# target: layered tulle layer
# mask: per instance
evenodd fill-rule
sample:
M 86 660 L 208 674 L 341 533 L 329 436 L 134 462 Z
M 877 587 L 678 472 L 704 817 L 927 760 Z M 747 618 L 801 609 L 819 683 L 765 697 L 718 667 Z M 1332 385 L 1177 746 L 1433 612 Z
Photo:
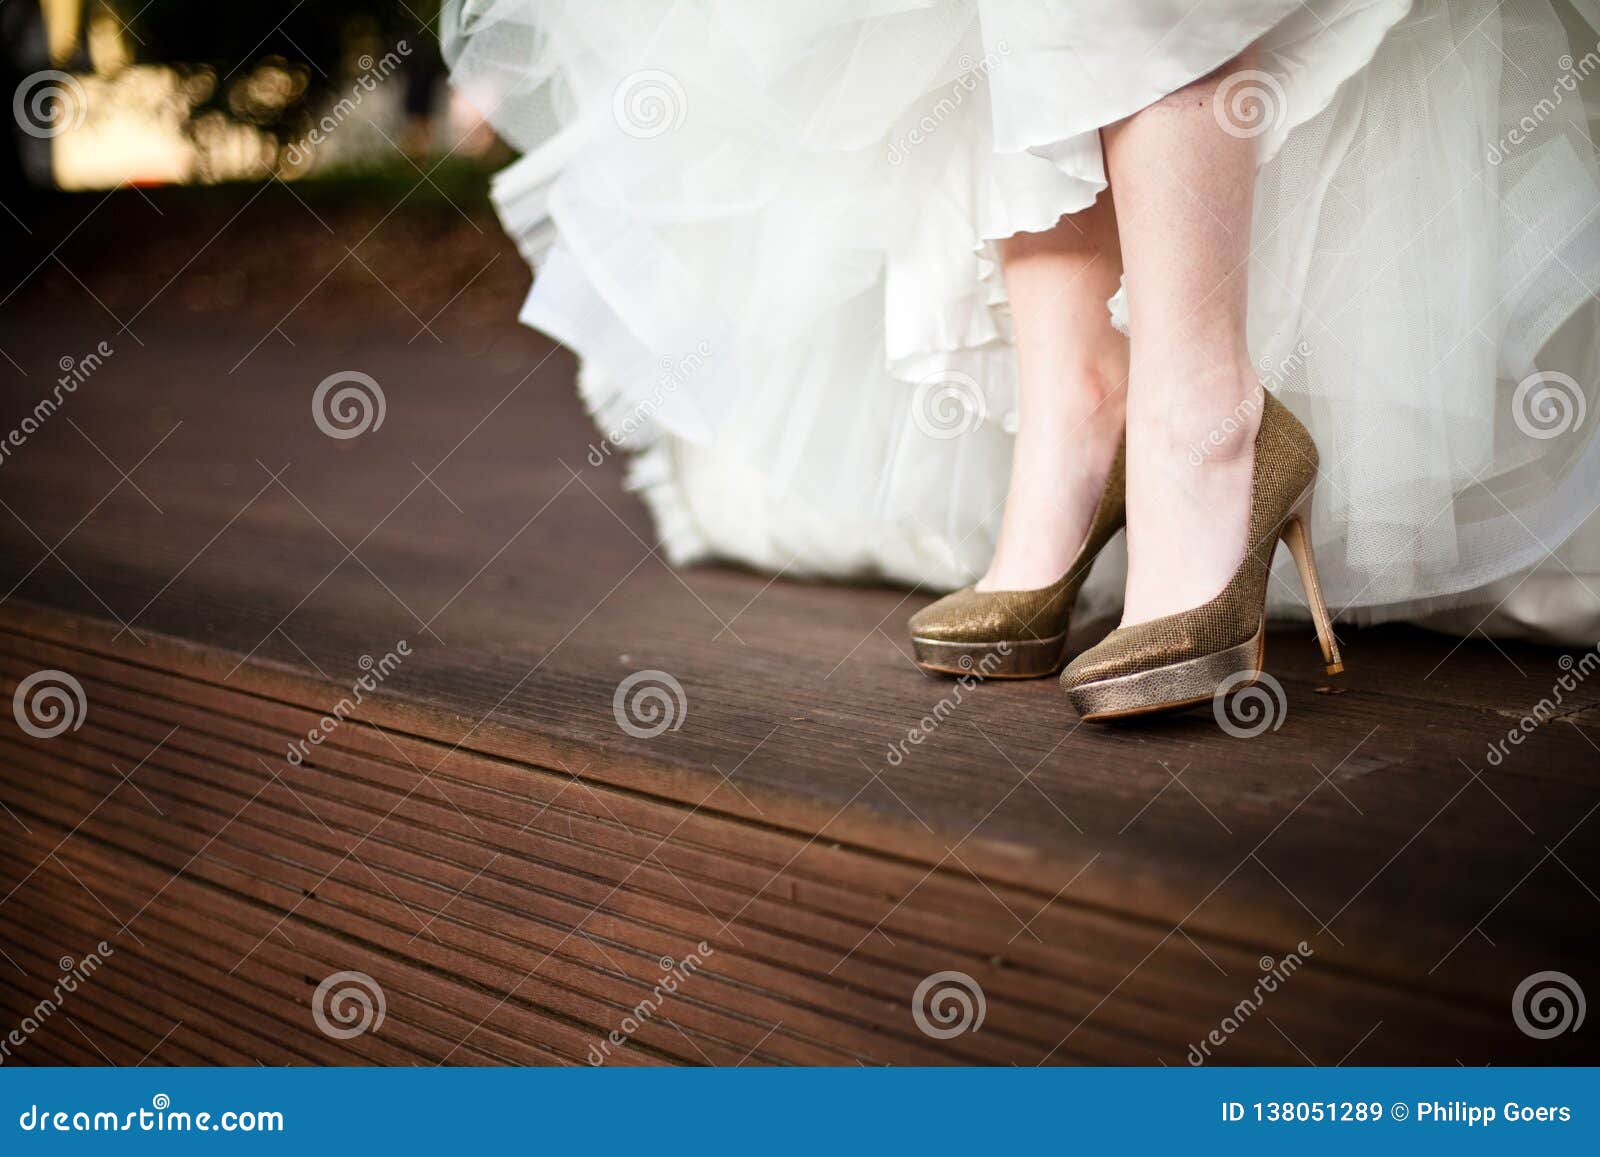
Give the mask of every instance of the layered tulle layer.
M 498 208 L 539 275 L 521 316 L 582 356 L 584 394 L 607 440 L 635 454 L 631 477 L 652 505 L 666 549 L 680 561 L 714 554 L 793 574 L 883 578 L 942 588 L 966 583 L 988 563 L 1006 484 L 1016 385 L 1009 316 L 992 242 L 1084 208 L 1106 189 L 1096 130 L 1213 69 L 1259 38 L 1262 52 L 1215 110 L 1229 131 L 1258 138 L 1262 151 L 1253 244 L 1250 337 L 1267 383 L 1313 429 L 1325 461 L 1315 530 L 1330 600 L 1358 618 L 1385 617 L 1486 600 L 1485 587 L 1533 568 L 1585 521 L 1599 496 L 1600 346 L 1592 295 L 1600 280 L 1600 183 L 1579 89 L 1600 66 L 1581 8 L 1530 0 L 1138 3 L 829 2 L 778 6 L 681 0 L 594 5 L 523 0 L 468 0 L 447 9 L 444 26 L 456 80 L 525 155 L 495 181 Z M 1566 609 L 1557 632 L 1592 630 L 1600 605 L 1592 596 Z M 1099 568 L 1088 597 L 1108 608 L 1119 588 L 1115 565 Z

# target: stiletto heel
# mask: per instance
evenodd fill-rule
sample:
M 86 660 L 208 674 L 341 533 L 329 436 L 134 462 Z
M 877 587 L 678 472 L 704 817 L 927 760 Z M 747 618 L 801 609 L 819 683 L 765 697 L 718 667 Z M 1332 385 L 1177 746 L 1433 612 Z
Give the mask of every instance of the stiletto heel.
M 969 587 L 942 598 L 912 616 L 909 626 L 917 666 L 930 672 L 996 678 L 1034 678 L 1059 672 L 1065 659 L 1066 641 L 1075 599 L 1096 557 L 1124 523 L 1124 448 L 1119 446 L 1085 540 L 1067 571 L 1057 582 L 1039 589 L 1011 591 L 980 591 Z
M 1282 539 L 1294 558 L 1314 623 L 1328 675 L 1338 675 L 1344 671 L 1338 645 L 1320 586 L 1310 532 L 1311 510 L 1311 495 L 1309 491 L 1285 524 Z
M 1270 393 L 1264 395 L 1262 418 L 1255 445 L 1249 528 L 1245 555 L 1224 589 L 1207 603 L 1187 611 L 1120 628 L 1069 664 L 1060 678 L 1067 697 L 1085 720 L 1103 720 L 1176 709 L 1211 700 L 1219 687 L 1246 685 L 1260 677 L 1264 655 L 1266 591 L 1272 557 L 1281 540 L 1295 556 L 1329 674 L 1342 672 L 1342 663 L 1316 572 L 1309 530 L 1310 501 L 1318 467 L 1317 448 L 1302 424 Z

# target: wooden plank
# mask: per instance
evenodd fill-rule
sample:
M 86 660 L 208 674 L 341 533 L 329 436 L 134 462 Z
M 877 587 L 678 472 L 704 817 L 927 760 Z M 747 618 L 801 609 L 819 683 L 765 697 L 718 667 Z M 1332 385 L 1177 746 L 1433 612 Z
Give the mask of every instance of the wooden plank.
M 216 999 L 213 990 L 182 976 L 183 967 L 151 966 L 149 959 L 134 961 L 125 956 L 61 1006 L 64 1014 L 77 1017 L 81 1005 L 87 1021 L 104 1027 L 128 1052 L 112 1059 L 119 1064 L 135 1064 L 158 1047 L 163 1064 L 307 1064 L 308 1058 L 276 1043 L 284 1030 L 282 1024 L 257 1035 L 264 1022 L 248 1005 L 241 1005 L 235 995 Z M 17 899 L 18 911 L 60 929 L 64 936 L 86 937 L 106 934 L 105 913 L 73 884 L 51 895 L 48 914 L 33 906 L 31 899 Z M 23 937 L 9 939 L 5 949 L 44 971 L 50 966 Z M 118 936 L 115 948 L 120 955 L 138 949 L 137 941 Z M 71 1029 L 45 1022 L 45 1034 L 74 1035 Z M 227 1010 L 233 1019 L 219 1015 L 213 1010 Z
M 861 960 L 850 949 L 861 944 L 880 922 L 893 931 L 897 951 L 904 951 L 906 934 L 893 922 L 884 920 L 881 906 L 869 923 L 851 923 L 828 927 L 806 920 L 806 913 L 790 905 L 742 898 L 742 893 L 734 892 L 721 904 L 716 891 L 707 891 L 707 880 L 687 872 L 682 876 L 669 869 L 659 873 L 657 895 L 681 899 L 692 885 L 691 907 L 698 903 L 701 912 L 688 911 L 691 920 L 714 906 L 717 912 L 746 915 L 755 906 L 771 909 L 770 929 L 805 930 L 831 944 L 831 952 L 811 950 L 816 973 L 841 973 L 841 980 L 856 977 L 859 984 L 872 974 L 860 968 Z M 577 893 L 585 903 L 610 899 L 614 887 L 625 902 L 629 893 L 622 890 L 629 880 L 652 877 L 646 860 L 664 855 L 670 859 L 670 842 L 649 841 L 641 854 L 637 846 L 623 850 L 623 855 L 592 854 L 575 863 L 586 874 L 600 875 L 605 883 Z M 484 826 L 521 834 L 530 824 L 500 825 L 495 801 L 474 808 L 470 785 L 450 784 L 447 807 L 419 799 L 406 799 L 408 807 L 425 810 L 430 817 L 430 826 L 441 824 L 467 839 L 484 836 Z M 980 956 L 949 960 L 947 953 L 953 938 L 958 940 L 962 922 L 945 920 L 922 932 L 950 963 L 977 971 L 985 970 L 986 991 L 996 994 L 1008 991 L 1007 980 L 1023 982 L 1032 974 L 1018 968 L 990 969 Z M 363 772 L 359 761 L 345 761 L 339 767 L 339 776 L 318 776 L 314 767 L 300 769 L 284 766 L 276 769 L 310 800 L 348 795 L 350 783 Z M 1034 984 L 1024 989 L 1034 1000 L 1027 1013 L 1030 1023 L 1048 1026 L 1055 1017 L 1051 1007 L 1070 1006 L 1074 1000 L 1057 982 L 1046 988 Z M 196 717 L 167 706 L 161 709 L 164 718 L 181 722 L 185 730 L 169 738 L 154 761 L 159 766 L 173 750 L 194 745 Z M 162 739 L 170 728 L 151 719 L 140 731 L 143 742 L 121 750 L 127 763 L 134 763 L 148 751 L 148 745 Z M 220 756 L 242 762 L 251 775 L 243 781 L 246 789 L 259 781 L 259 763 L 221 746 L 203 743 L 193 749 L 207 756 Z M 921 972 L 907 971 L 874 987 L 901 1000 L 927 970 Z M 806 945 L 787 940 L 768 954 L 768 961 L 794 963 L 797 952 L 804 956 Z M 131 703 L 104 684 L 86 682 L 94 691 L 96 703 Z M 1050 960 L 1056 972 L 1071 972 L 1074 965 L 1093 966 L 1093 957 L 1083 956 Z M 470 871 L 481 866 L 485 856 L 463 853 L 454 860 Z M 1176 988 L 1172 999 L 1192 1006 L 1197 992 L 1193 988 Z M 742 920 L 740 938 L 753 937 L 760 928 L 748 919 Z M 377 805 L 373 816 L 386 815 L 385 828 L 396 819 L 387 803 Z M 552 817 L 552 825 L 558 832 L 564 823 L 570 837 L 572 816 Z M 643 909 L 649 919 L 660 921 L 664 915 L 660 906 Z M 1132 943 L 1128 950 L 1146 951 L 1148 945 L 1143 940 Z M 1089 995 L 1079 1009 L 1085 1009 L 1097 998 L 1093 990 L 1085 990 Z M 1231 956 L 1228 946 L 1212 946 L 1225 960 Z M 332 795 L 324 796 L 307 782 L 315 782 Z M 706 933 L 704 926 L 692 925 L 696 937 Z M 1072 1026 L 1069 1019 L 1058 1024 L 1058 1033 Z M 507 846 L 503 844 L 483 844 L 490 851 Z M 560 857 L 560 848 L 552 848 L 546 855 Z M 618 875 L 604 878 L 610 864 Z M 835 888 L 834 896 L 847 896 L 851 893 Z M 761 877 L 763 882 L 772 878 L 768 868 Z M 318 803 L 316 811 L 331 820 Z M 980 891 L 982 886 L 972 883 L 973 890 Z M 1142 1015 L 1148 1017 L 1152 1010 L 1147 1008 Z M 616 910 L 629 910 L 624 903 Z M 429 854 L 440 854 L 435 846 Z
M 1394 943 L 1384 930 L 1390 925 L 1380 924 L 1371 931 L 1378 941 L 1366 940 L 1361 943 L 1361 954 L 1369 967 L 1395 955 L 1396 949 L 1406 950 L 1394 970 L 1403 976 L 1413 976 L 1420 970 L 1432 966 L 1460 935 L 1471 927 L 1477 915 L 1494 903 L 1495 895 L 1475 901 L 1482 906 L 1474 909 L 1470 903 L 1463 903 L 1461 911 L 1450 920 L 1434 917 L 1431 927 L 1437 929 L 1432 943 L 1423 945 L 1421 952 L 1413 942 Z M 1348 898 L 1353 893 L 1366 897 L 1368 882 L 1382 875 L 1386 883 L 1398 876 L 1384 864 L 1392 858 L 1391 848 L 1405 846 L 1418 832 L 1395 833 L 1391 843 L 1381 844 L 1382 860 L 1373 852 L 1370 864 L 1360 864 L 1364 871 L 1354 876 L 1347 892 L 1336 893 L 1323 904 L 1318 902 L 1322 897 L 1313 892 L 1310 903 L 1318 910 L 1339 908 L 1343 903 L 1337 896 Z M 1468 830 L 1463 838 L 1472 839 L 1471 833 L 1480 832 L 1486 824 L 1504 826 L 1517 824 L 1517 818 L 1502 809 L 1502 804 L 1493 798 L 1497 793 L 1502 801 L 1510 794 L 1503 785 L 1495 792 L 1482 792 L 1475 786 L 1465 802 L 1479 805 L 1476 813 L 1459 821 L 1448 815 L 1446 821 Z M 1284 910 L 1303 922 L 1305 912 L 1284 891 L 1283 879 L 1297 880 L 1293 885 L 1296 893 L 1302 893 L 1302 884 L 1279 862 L 1275 861 L 1270 869 L 1263 864 L 1258 871 L 1253 864 L 1249 870 L 1255 871 L 1262 891 L 1256 898 L 1258 902 L 1270 904 L 1273 911 Z M 1463 791 L 1463 785 L 1471 786 L 1468 776 L 1458 770 L 1453 787 L 1449 780 L 1432 789 L 1434 793 L 1421 797 L 1406 806 L 1420 811 L 1425 806 L 1438 809 L 1440 804 L 1452 804 Z M 1535 804 L 1547 814 L 1564 819 L 1572 815 L 1577 804 L 1564 802 L 1561 797 L 1546 790 L 1535 799 Z M 1563 897 L 1545 907 L 1543 920 L 1559 932 L 1568 910 L 1568 901 Z M 1129 882 L 1143 879 L 1141 874 L 1118 876 L 1131 898 L 1130 904 L 1149 894 L 1149 889 Z M 1337 857 L 1336 851 L 1327 848 L 1328 834 L 1315 827 L 1313 834 L 1321 837 L 1312 847 L 1324 860 Z M 1525 873 L 1531 860 L 1514 859 L 1505 868 L 1505 877 L 1510 883 Z M 1284 939 L 1273 940 L 1260 930 L 1265 919 L 1257 918 L 1249 922 L 1258 930 L 1249 938 L 1271 945 L 1283 945 Z M 1339 808 L 1354 808 L 1353 802 L 1346 802 L 1352 789 L 1346 786 L 1344 801 L 1335 792 L 1324 791 Z M 1207 910 L 1203 909 L 1191 916 L 1190 927 L 1206 928 Z M 1469 985 L 1480 982 L 1483 974 L 1476 970 L 1464 970 L 1460 977 Z M 1241 924 L 1223 924 L 1218 931 L 1225 937 L 1238 936 Z M 1341 864 L 1323 867 L 1313 880 L 1331 878 Z M 1542 817 L 1527 812 L 1525 798 L 1511 794 L 1516 801 L 1519 813 L 1537 819 Z M 1437 906 L 1451 900 L 1452 894 L 1440 893 L 1431 898 L 1430 904 Z M 1290 816 L 1299 822 L 1303 817 L 1297 813 L 1305 810 L 1284 801 Z M 1445 834 L 1438 822 L 1428 824 L 1427 834 L 1431 837 Z M 1523 844 L 1535 858 L 1542 852 L 1536 842 L 1530 839 Z M 927 876 L 926 868 L 913 873 L 912 879 Z M 1579 839 L 1593 842 L 1586 832 L 1579 832 Z M 1280 842 L 1295 850 L 1295 842 L 1286 839 Z M 377 744 L 388 745 L 390 738 L 372 740 Z M 1017 910 L 1028 911 L 1027 905 L 1013 904 Z M 1536 742 L 1545 743 L 1545 735 L 1535 735 Z M 1509 962 L 1507 975 L 1514 964 L 1520 967 L 1522 962 Z M 1316 866 L 1308 863 L 1303 871 L 1310 872 Z M 1389 918 L 1381 909 L 1378 914 L 1380 920 Z M 1574 736 L 1568 743 L 1584 743 Z M 1467 892 L 1462 899 L 1469 901 L 1474 898 Z M 1192 809 L 1198 813 L 1204 810 L 1197 805 Z M 1514 944 L 1517 937 L 1511 936 L 1506 939 Z M 1486 871 L 1489 866 L 1480 861 L 1480 866 Z M 1036 908 L 1041 901 L 1035 900 L 1031 906 Z M 1063 875 L 1063 883 L 1073 878 Z M 1426 864 L 1418 864 L 1425 870 L 1430 870 Z M 1551 739 L 1560 739 L 1560 735 L 1550 735 Z M 1284 835 L 1299 835 L 1298 830 Z M 1341 930 L 1347 939 L 1349 930 Z M 1179 797 L 1180 793 L 1173 791 L 1172 796 Z M 991 883 L 991 887 L 999 886 L 997 881 Z M 973 861 L 963 854 L 963 860 Z M 567 763 L 568 767 L 582 764 Z
M 484 989 L 449 981 L 343 933 L 330 934 L 309 921 L 296 922 L 292 943 L 286 947 L 267 935 L 303 889 L 290 885 L 267 885 L 215 856 L 196 857 L 182 876 L 176 872 L 191 857 L 155 840 L 140 841 L 137 850 L 155 861 L 159 868 L 139 871 L 126 846 L 75 838 L 58 852 L 96 883 L 96 891 L 137 911 L 154 897 L 122 883 L 119 874 L 133 872 L 139 884 L 165 888 L 157 898 L 173 911 L 180 930 L 167 933 L 166 941 L 191 950 L 199 940 L 225 945 L 231 956 L 214 958 L 206 974 L 219 984 L 230 970 L 246 970 L 249 982 L 275 992 L 281 1019 L 298 1025 L 302 1048 L 319 1047 L 306 1001 L 317 982 L 336 971 L 361 970 L 420 998 L 407 1004 L 416 1025 L 399 1014 L 378 1040 L 369 1034 L 354 1037 L 333 1053 L 347 1063 L 359 1056 L 365 1063 L 415 1063 L 423 1059 L 472 1058 L 477 1051 L 466 1041 L 480 1018 L 494 1014 L 502 1025 L 536 1024 L 527 1039 L 544 1047 L 561 1049 L 568 1060 L 581 1060 L 593 1039 L 548 1014 L 526 1009 L 523 1002 L 502 1001 Z M 53 805 L 36 799 L 27 814 L 46 820 Z M 290 1007 L 300 1014 L 291 1021 L 283 1009 Z M 507 976 L 501 993 L 509 989 L 516 976 Z M 238 902 L 242 895 L 256 902 L 246 907 Z M 302 874 L 300 879 L 311 883 L 316 877 Z M 480 1062 L 496 1060 L 493 1056 L 478 1056 Z
M 123 764 L 131 765 L 148 752 L 150 744 L 160 740 L 168 729 L 165 725 L 150 730 L 134 744 L 124 749 L 104 749 L 104 758 L 95 757 L 95 761 L 108 764 L 115 762 L 119 756 Z M 113 723 L 118 720 L 119 710 L 114 704 L 117 698 L 108 686 L 97 682 L 88 682 L 88 686 L 101 713 L 95 734 L 103 736 L 109 734 L 113 736 L 119 734 L 105 726 L 107 715 Z M 258 775 L 253 777 L 240 773 L 240 785 L 233 797 L 224 798 L 214 810 L 212 819 L 200 827 L 202 831 L 212 830 L 217 824 L 227 819 L 239 798 L 246 794 L 262 777 Z M 1305 1035 L 1299 1024 L 1295 1006 L 1291 1004 L 1277 1010 L 1277 1020 L 1295 1034 L 1296 1039 L 1304 1042 L 1304 1047 L 1316 1047 L 1321 1041 L 1314 1035 Z M 177 798 L 187 803 L 192 789 L 182 789 L 177 792 L 150 787 L 158 799 Z M 148 761 L 148 768 L 158 768 L 163 766 L 171 752 L 164 748 Z M 1324 995 L 1324 1000 L 1328 997 L 1343 997 L 1347 1008 L 1350 992 L 1337 987 Z M 107 772 L 102 774 L 99 788 L 94 789 L 96 794 L 107 785 L 115 786 L 118 781 Z M 315 840 L 318 834 L 315 824 L 303 823 L 303 835 Z M 207 773 L 207 766 L 204 762 L 196 763 L 189 761 L 194 767 L 192 774 L 204 777 Z M 1186 1027 L 1190 1030 L 1186 1035 L 1195 1036 L 1204 1031 L 1205 1025 L 1197 1025 L 1191 1022 Z M 1406 1021 L 1406 1010 L 1402 1009 L 1397 1012 L 1391 1011 L 1390 1016 L 1398 1015 L 1397 1025 L 1403 1028 Z M 1472 1026 L 1474 1032 L 1493 1031 L 1492 1024 Z M 283 809 L 291 818 L 299 801 L 285 805 Z M 449 814 L 449 809 L 434 804 L 435 810 L 441 814 Z M 513 891 L 508 894 L 507 899 L 515 901 L 517 893 Z M 141 772 L 141 776 L 148 780 L 148 772 Z M 580 908 L 575 910 L 580 916 L 585 909 Z M 1189 1002 L 1191 1009 L 1195 1001 L 1190 996 Z M 316 811 L 323 811 L 320 802 Z M 196 779 L 195 783 L 202 783 L 203 779 Z M 1434 1043 L 1445 1044 L 1445 1039 Z M 405 917 L 396 917 L 402 923 Z M 1231 1006 L 1223 1004 L 1224 1009 Z
M 65 998 L 23 1045 L 14 1048 L 8 1061 L 28 1063 L 37 1049 L 50 1047 L 50 1040 L 59 1036 L 74 1045 L 83 1044 L 89 1049 L 88 1059 L 76 1063 L 137 1065 L 159 1046 L 163 1063 L 191 1065 L 249 1063 L 244 1054 L 221 1043 L 224 1038 L 210 1039 L 193 1034 L 164 1033 L 149 1026 L 163 1017 L 147 993 L 115 983 L 97 983 L 83 985 Z M 33 944 L 18 940 L 5 943 L 5 950 L 29 971 L 29 982 L 7 986 L 0 994 L 0 1009 L 14 1027 L 37 1013 L 39 1002 L 53 995 L 59 961 L 46 959 Z M 52 910 L 53 922 L 70 922 L 70 930 L 88 935 L 76 919 L 81 910 L 71 906 Z M 180 1026 L 180 1018 L 168 1022 L 175 1029 Z
M 417 1012 L 395 1021 L 412 1057 L 441 1052 L 586 910 L 629 966 L 611 969 L 588 941 L 556 953 L 567 984 L 514 995 L 469 1042 L 486 1059 L 579 1061 L 599 1021 L 637 989 L 658 946 L 714 928 L 724 968 L 682 1036 L 644 1036 L 639 1062 L 720 1057 L 793 1012 L 750 1059 L 1007 1059 L 1024 1044 L 1048 1059 L 1176 1060 L 1193 1032 L 1221 1019 L 1253 982 L 1257 959 L 1308 941 L 1316 955 L 1272 1011 L 1287 1039 L 1257 1019 L 1230 1048 L 1233 1059 L 1374 1057 L 1541 1061 L 1590 1053 L 1583 1041 L 1529 1042 L 1506 1015 L 1511 989 L 1533 970 L 1581 967 L 1600 947 L 1591 913 L 1600 866 L 1599 687 L 1589 680 L 1503 761 L 1489 755 L 1564 673 L 1556 650 L 1453 640 L 1405 629 L 1344 632 L 1351 675 L 1330 689 L 1304 632 L 1274 632 L 1268 651 L 1289 703 L 1284 728 L 1245 742 L 1224 736 L 1204 711 L 1138 728 L 1076 729 L 1050 682 L 962 691 L 909 666 L 900 639 L 920 594 L 778 581 L 725 568 L 668 569 L 614 462 L 587 464 L 592 429 L 572 397 L 572 359 L 510 323 L 508 272 L 520 266 L 496 231 L 390 222 L 370 260 L 444 315 L 422 339 L 364 273 L 352 283 L 291 225 L 304 209 L 273 188 L 220 214 L 180 212 L 222 236 L 197 255 L 156 239 L 143 198 L 113 198 L 69 239 L 73 279 L 53 271 L 0 315 L 5 346 L 28 374 L 0 379 L 0 426 L 29 412 L 63 351 L 94 347 L 101 301 L 139 317 L 140 343 L 130 342 L 6 463 L 0 534 L 0 693 L 38 666 L 73 670 L 90 691 L 86 731 L 52 745 L 1 735 L 0 801 L 61 839 L 112 785 L 118 791 L 59 851 L 92 888 L 139 905 L 254 788 L 265 760 L 329 825 L 277 788 L 152 908 L 151 925 L 177 945 L 201 930 L 172 892 L 236 942 L 278 918 L 351 841 L 372 830 L 373 862 L 397 897 L 361 873 L 337 873 L 306 927 L 323 952 L 401 965 Z M 908 989 L 940 966 L 969 972 L 991 999 L 987 1034 L 936 1044 L 908 1024 Z M 358 365 L 386 390 L 386 425 L 354 441 L 325 438 L 310 421 L 309 392 L 327 372 Z M 413 653 L 304 768 L 282 767 L 283 745 L 346 694 L 360 659 L 403 640 Z M 681 727 L 647 740 L 623 733 L 612 709 L 620 679 L 647 667 L 670 672 L 687 693 Z M 236 995 L 267 1023 L 302 1017 L 306 969 L 326 964 L 275 942 Z M 396 963 L 405 910 L 467 884 L 442 917 L 460 957 Z M 331 281 L 287 316 L 261 288 L 305 292 L 241 240 L 269 227 Z M 12 911 L 37 912 L 70 882 L 37 875 L 0 907 L 0 943 L 38 945 Z M 164 834 L 102 760 L 127 768 L 149 753 L 146 773 L 183 818 Z M 125 1036 L 154 1014 L 108 1003 L 89 1006 Z M 244 269 L 255 291 L 218 310 L 212 288 Z M 372 223 L 333 206 L 330 228 L 364 245 Z M 946 705 L 950 715 L 896 761 L 887 753 Z M 208 985 L 221 960 L 185 960 L 184 983 Z M 9 889 L 35 866 L 12 853 L 0 878 Z M 52 1037 L 40 1051 L 77 1056 L 84 1042 Z
M 417 874 L 443 862 L 434 849 L 425 857 L 384 841 L 368 841 L 347 873 L 348 885 L 326 865 L 342 866 L 334 857 L 342 846 L 334 830 L 308 818 L 282 793 L 286 807 L 274 807 L 265 796 L 247 812 L 242 806 L 266 780 L 245 778 L 232 794 L 169 780 L 157 756 L 142 767 L 139 782 L 168 813 L 158 821 L 130 794 L 105 802 L 94 817 L 149 833 L 136 850 L 145 851 L 175 822 L 205 836 L 228 822 L 228 838 L 217 842 L 231 866 L 268 877 L 307 880 L 316 896 L 296 908 L 297 915 L 347 929 L 384 915 L 398 949 L 420 957 L 431 944 L 419 943 L 419 924 L 426 923 L 434 936 L 465 928 L 515 929 L 517 942 L 510 955 L 477 939 L 472 951 L 499 959 L 518 971 L 534 962 L 542 976 L 557 977 L 573 988 L 593 992 L 595 986 L 562 962 L 570 957 L 591 968 L 627 969 L 626 947 L 632 945 L 642 962 L 633 972 L 642 990 L 612 993 L 617 1018 L 648 989 L 660 956 L 681 954 L 693 941 L 677 935 L 662 935 L 632 921 L 619 922 L 609 911 L 507 885 L 490 888 L 495 879 L 482 867 L 459 866 L 449 881 L 428 888 Z M 727 999 L 753 1015 L 744 1048 L 752 1046 L 771 1024 L 781 1022 L 793 1030 L 824 1028 L 841 1047 L 855 1039 L 859 1048 L 889 1053 L 903 1062 L 935 1062 L 941 1055 L 908 1039 L 893 1052 L 891 1038 L 856 1033 L 848 1023 L 828 1024 L 802 1007 L 769 1008 L 749 995 L 761 981 L 792 994 L 799 979 L 767 969 L 738 968 L 738 949 L 724 941 L 715 962 L 698 973 L 692 1001 L 709 1000 L 724 969 L 740 979 L 743 998 L 730 989 Z M 70 793 L 86 808 L 119 783 L 113 771 L 94 773 L 51 757 L 40 757 L 53 780 L 52 797 L 67 794 L 67 784 L 85 783 L 83 791 Z M 861 1005 L 857 1011 L 878 1021 L 890 1010 L 905 1017 L 903 1002 L 883 999 Z M 561 931 L 578 922 L 623 953 L 623 962 L 588 937 Z M 1013 1061 L 1037 1056 L 1042 1046 L 998 1054 Z M 28 813 L 44 805 L 24 791 L 13 794 Z M 824 988 L 817 997 L 837 1010 L 843 993 Z M 542 923 L 529 923 L 510 907 L 518 901 Z M 493 909 L 464 892 L 469 884 L 477 896 L 502 898 Z M 1004 1036 L 989 1034 L 975 1047 L 1000 1046 Z M 678 1018 L 686 1029 L 697 1022 L 692 1008 Z M 383 871 L 382 880 L 364 881 L 362 872 Z M 323 905 L 341 906 L 343 915 L 327 916 Z M 774 1033 L 767 1047 L 780 1047 L 785 1037 Z M 337 824 L 339 816 L 318 807 L 328 822 Z M 205 806 L 204 815 L 184 815 L 194 806 Z M 190 870 L 208 879 L 206 864 Z M 311 854 L 319 844 L 326 848 L 326 857 Z M 493 853 L 510 861 L 516 852 Z M 85 764 L 111 761 L 89 756 Z M 257 822 L 263 810 L 273 815 Z M 272 853 L 271 862 L 256 853 Z

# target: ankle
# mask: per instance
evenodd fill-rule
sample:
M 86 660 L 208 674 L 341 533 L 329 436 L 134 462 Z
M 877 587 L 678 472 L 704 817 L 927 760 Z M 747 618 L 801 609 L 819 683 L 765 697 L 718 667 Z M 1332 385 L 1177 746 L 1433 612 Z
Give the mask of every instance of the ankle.
M 1202 408 L 1179 416 L 1169 432 L 1171 446 L 1181 442 L 1184 459 L 1191 466 L 1198 467 L 1211 463 L 1227 463 L 1249 458 L 1253 453 L 1264 406 L 1265 391 L 1257 384 L 1254 389 L 1225 410 L 1220 407 Z
M 1127 357 L 1109 359 L 1106 364 L 1093 363 L 1076 366 L 1068 374 L 1069 389 L 1065 393 L 1076 401 L 1087 417 L 1102 425 L 1121 425 L 1125 418 L 1127 403 L 1128 368 Z
M 1099 504 L 1125 425 L 1126 376 L 1076 371 L 1050 391 L 1026 390 L 1013 451 L 1011 480 L 996 553 L 984 577 L 976 584 L 979 591 L 1036 589 L 1057 581 L 1076 557 Z
M 1062 452 L 1077 447 L 1094 447 L 1108 440 L 1114 446 L 1125 428 L 1127 405 L 1126 375 L 1117 376 L 1090 368 L 1078 368 L 1064 374 L 1044 390 L 1025 390 L 1018 406 L 1018 438 L 1035 435 L 1049 438 L 1053 451 Z
M 1153 449 L 1169 461 L 1181 461 L 1193 467 L 1240 460 L 1251 457 L 1262 418 L 1266 393 L 1252 371 L 1204 380 L 1191 379 L 1183 386 L 1175 387 L 1137 404 L 1128 418 L 1131 428 L 1148 435 Z

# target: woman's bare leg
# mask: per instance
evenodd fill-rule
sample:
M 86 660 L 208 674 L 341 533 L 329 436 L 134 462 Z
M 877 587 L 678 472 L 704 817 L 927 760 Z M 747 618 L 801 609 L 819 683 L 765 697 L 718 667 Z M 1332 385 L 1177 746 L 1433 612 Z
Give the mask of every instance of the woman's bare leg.
M 1001 243 L 1000 250 L 1015 329 L 1019 374 L 1018 429 L 1014 445 L 1011 477 L 997 550 L 979 590 L 1033 589 L 1050 584 L 1064 575 L 1085 537 L 1122 433 L 1129 357 L 1126 339 L 1111 326 L 1105 302 L 1117 290 L 1122 269 L 1115 212 L 1109 196 L 1101 196 L 1093 207 L 1061 220 L 1048 232 L 1017 235 Z
M 1199 606 L 1219 593 L 1242 559 L 1246 544 L 1254 442 L 1260 419 L 1260 385 L 1246 347 L 1246 288 L 1257 142 L 1225 131 L 1212 106 L 1217 87 L 1230 72 L 1249 65 L 1244 56 L 1102 133 L 1121 231 L 1128 288 L 1132 345 L 1128 409 L 1127 499 L 1129 564 L 1123 623 L 1129 625 Z

